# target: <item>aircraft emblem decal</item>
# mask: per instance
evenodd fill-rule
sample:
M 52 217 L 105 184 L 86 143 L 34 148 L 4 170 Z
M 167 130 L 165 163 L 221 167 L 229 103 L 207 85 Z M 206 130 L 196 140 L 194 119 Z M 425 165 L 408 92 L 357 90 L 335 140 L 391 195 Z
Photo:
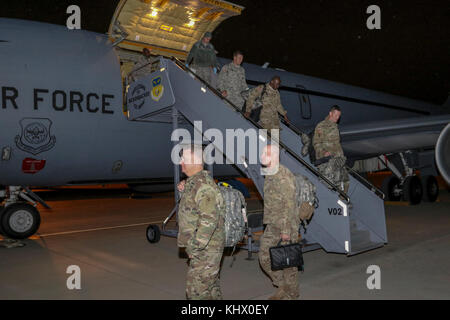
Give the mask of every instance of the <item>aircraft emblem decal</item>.
M 145 101 L 145 96 L 146 98 L 149 94 L 144 85 L 140 84 L 138 84 L 133 90 L 131 99 L 129 99 L 129 103 L 133 103 L 133 107 L 138 110 L 139 109 L 144 105 Z
M 20 120 L 21 130 L 21 135 L 16 135 L 15 139 L 16 145 L 19 149 L 32 154 L 35 155 L 53 148 L 56 142 L 56 139 L 54 135 L 51 135 L 51 130 L 52 120 L 45 118 L 24 118 Z
M 152 80 L 152 84 L 153 88 L 151 92 L 151 96 L 154 101 L 159 101 L 163 95 L 164 91 L 164 87 L 161 83 L 162 80 L 160 75 Z

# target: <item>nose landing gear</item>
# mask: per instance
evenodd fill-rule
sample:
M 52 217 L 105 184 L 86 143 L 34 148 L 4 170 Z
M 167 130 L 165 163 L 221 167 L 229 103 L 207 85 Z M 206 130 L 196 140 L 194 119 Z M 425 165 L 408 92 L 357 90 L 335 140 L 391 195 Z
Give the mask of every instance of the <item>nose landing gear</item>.
M 2 234 L 10 238 L 15 239 L 23 239 L 27 238 L 36 233 L 39 227 L 40 223 L 40 217 L 39 213 L 37 209 L 31 205 L 27 203 L 16 203 L 10 205 L 2 210 L 0 222 L 0 227 Z
M 41 203 L 45 208 L 50 208 L 43 200 L 26 187 L 24 188 L 17 186 L 10 186 L 3 190 L 0 190 L 0 198 L 4 198 L 4 200 L 1 204 L 0 209 L 0 234 L 11 239 L 25 239 L 36 233 L 39 228 L 41 219 L 39 212 L 36 207 L 37 202 Z

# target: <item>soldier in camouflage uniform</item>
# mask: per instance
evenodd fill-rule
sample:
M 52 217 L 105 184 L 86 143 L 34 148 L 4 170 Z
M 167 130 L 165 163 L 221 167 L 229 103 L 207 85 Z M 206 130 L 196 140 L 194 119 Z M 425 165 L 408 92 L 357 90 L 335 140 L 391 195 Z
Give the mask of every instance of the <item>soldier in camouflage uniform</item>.
M 281 239 L 285 244 L 288 241 L 297 242 L 300 223 L 298 212 L 296 209 L 296 192 L 295 177 L 289 169 L 279 163 L 279 150 L 277 146 L 269 145 L 264 148 L 261 158 L 262 163 L 268 165 L 265 170 L 264 195 L 264 219 L 263 223 L 266 225 L 263 236 L 260 241 L 259 258 L 260 264 L 262 268 L 269 276 L 272 280 L 274 286 L 278 287 L 276 293 L 268 299 L 275 300 L 290 300 L 299 298 L 298 268 L 294 267 L 272 272 L 270 259 L 269 248 L 276 246 Z
M 349 180 L 348 173 L 345 167 L 346 158 L 340 143 L 340 135 L 337 122 L 338 122 L 341 115 L 341 111 L 339 106 L 336 105 L 331 108 L 328 116 L 316 126 L 313 139 L 313 144 L 315 151 L 317 160 L 327 157 L 331 158 L 326 162 L 318 165 L 318 168 L 321 173 L 335 184 L 339 186 L 344 192 L 347 192 L 349 187 Z
M 213 72 L 216 73 L 219 65 L 217 60 L 216 53 L 214 47 L 210 42 L 212 36 L 211 32 L 206 32 L 201 40 L 195 43 L 192 47 L 190 51 L 186 61 L 186 65 L 191 67 L 195 73 L 197 75 L 211 85 L 212 77 L 211 73 Z
M 247 83 L 246 82 L 245 71 L 241 64 L 243 60 L 243 54 L 239 51 L 235 51 L 233 54 L 233 61 L 222 68 L 219 74 L 218 85 L 218 90 L 221 91 L 222 95 L 232 102 L 236 106 L 241 109 L 243 106 L 245 101 L 241 95 L 242 92 L 248 89 Z
M 143 48 L 142 53 L 135 65 L 133 69 L 130 73 L 130 79 L 131 81 L 135 81 L 151 73 L 152 72 L 152 68 L 153 58 L 151 55 L 151 49 L 147 48 Z
M 201 146 L 183 148 L 183 157 L 181 161 L 182 170 L 189 178 L 185 181 L 180 182 L 177 189 L 182 193 L 178 211 L 179 232 L 178 237 L 178 247 L 184 247 L 190 260 L 187 274 L 186 295 L 187 299 L 222 299 L 219 279 L 220 267 L 225 241 L 225 230 L 224 221 L 225 207 L 223 198 L 219 189 L 207 171 L 203 170 L 202 153 Z
M 246 115 L 248 117 L 252 108 L 254 107 L 254 103 L 256 99 L 262 95 L 261 99 L 262 103 L 262 107 L 260 117 L 260 123 L 263 128 L 268 130 L 273 129 L 280 129 L 280 123 L 278 113 L 282 114 L 287 122 L 289 121 L 287 117 L 287 111 L 283 107 L 281 103 L 280 95 L 278 89 L 281 83 L 280 77 L 276 76 L 271 79 L 272 80 L 264 85 L 259 85 L 250 92 L 247 102 L 247 106 Z M 263 91 L 264 87 L 265 85 L 265 92 Z

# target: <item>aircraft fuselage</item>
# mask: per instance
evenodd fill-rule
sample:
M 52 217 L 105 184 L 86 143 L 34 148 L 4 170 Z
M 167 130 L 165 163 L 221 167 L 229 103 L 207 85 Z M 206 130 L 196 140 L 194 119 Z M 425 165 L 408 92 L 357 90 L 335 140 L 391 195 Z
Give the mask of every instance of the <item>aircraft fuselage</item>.
M 172 127 L 170 123 L 146 123 L 129 121 L 122 111 L 123 96 L 119 59 L 107 36 L 81 30 L 69 30 L 64 27 L 35 22 L 7 19 L 0 19 L 0 147 L 0 185 L 35 185 L 44 186 L 93 183 L 124 182 L 154 179 L 170 179 L 174 173 L 170 157 Z M 283 71 L 262 68 L 251 64 L 245 64 L 249 85 L 267 82 L 276 73 L 282 77 L 281 97 L 290 119 L 296 126 L 310 128 L 323 119 L 331 105 L 338 103 L 344 109 L 343 123 L 402 118 L 430 113 L 428 104 Z M 223 173 L 235 173 L 234 169 L 225 169 Z M 399 108 L 392 108 L 392 103 L 404 106 Z

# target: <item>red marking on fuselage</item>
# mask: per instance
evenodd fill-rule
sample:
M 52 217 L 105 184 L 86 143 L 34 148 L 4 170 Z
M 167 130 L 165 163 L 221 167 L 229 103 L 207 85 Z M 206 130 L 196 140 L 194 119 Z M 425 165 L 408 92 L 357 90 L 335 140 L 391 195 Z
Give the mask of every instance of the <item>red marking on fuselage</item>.
M 42 170 L 45 166 L 46 160 L 39 160 L 31 158 L 25 158 L 22 163 L 22 170 L 24 173 L 33 174 L 34 174 Z

